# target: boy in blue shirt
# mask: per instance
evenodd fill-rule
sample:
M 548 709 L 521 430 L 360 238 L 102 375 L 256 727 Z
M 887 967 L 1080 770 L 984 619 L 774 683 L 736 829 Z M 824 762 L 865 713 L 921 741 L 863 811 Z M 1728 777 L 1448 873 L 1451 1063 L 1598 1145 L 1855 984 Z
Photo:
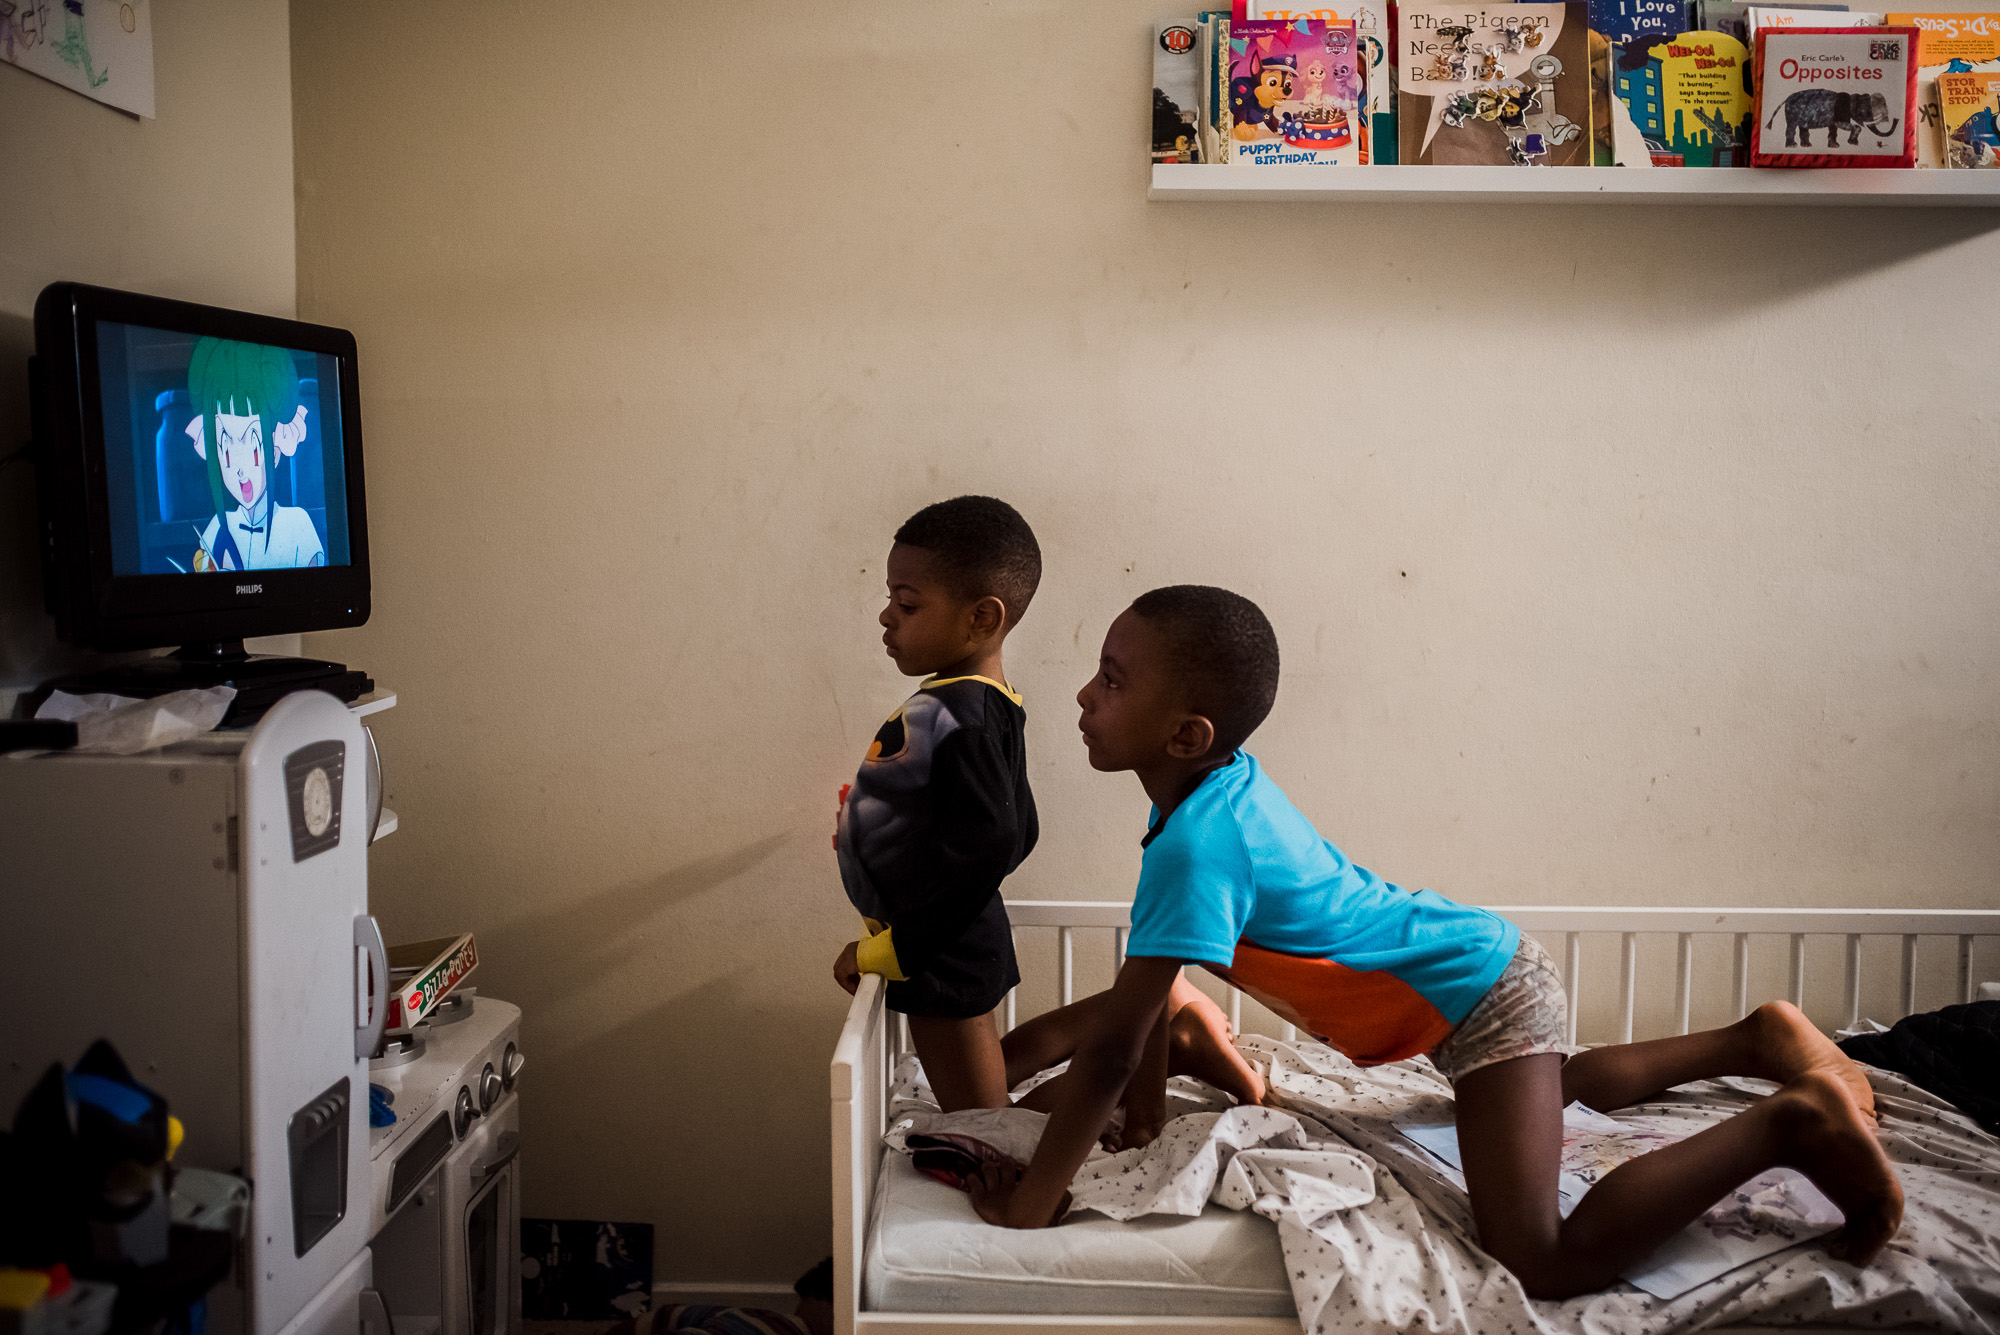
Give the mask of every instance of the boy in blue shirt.
M 1463 1169 L 1481 1244 L 1540 1299 L 1599 1291 L 1745 1180 L 1780 1164 L 1804 1172 L 1847 1216 L 1829 1252 L 1865 1266 L 1897 1230 L 1903 1195 L 1874 1134 L 1873 1097 L 1860 1070 L 1789 1005 L 1774 1002 L 1726 1029 L 1573 1053 L 1562 1042 L 1567 1001 L 1544 951 L 1501 917 L 1423 891 L 1411 894 L 1352 864 L 1307 822 L 1240 746 L 1271 709 L 1278 681 L 1278 644 L 1260 609 L 1236 594 L 1197 585 L 1146 593 L 1112 624 L 1095 677 L 1079 692 L 1080 726 L 1094 769 L 1135 772 L 1153 802 L 1126 961 L 1111 991 L 1080 1005 L 1072 1065 L 1032 1162 L 1018 1177 L 992 1169 L 972 1192 L 982 1218 L 1012 1228 L 1059 1223 L 1071 1181 L 1105 1124 L 1140 1069 L 1183 963 L 1199 963 L 1363 1064 L 1427 1053 L 1454 1085 Z M 1622 1165 L 1598 1182 L 1566 1220 L 1557 1209 L 1563 1107 L 1574 1099 L 1601 1110 L 1630 1105 L 1673 1085 L 1729 1074 L 1774 1079 L 1782 1088 L 1738 1116 Z

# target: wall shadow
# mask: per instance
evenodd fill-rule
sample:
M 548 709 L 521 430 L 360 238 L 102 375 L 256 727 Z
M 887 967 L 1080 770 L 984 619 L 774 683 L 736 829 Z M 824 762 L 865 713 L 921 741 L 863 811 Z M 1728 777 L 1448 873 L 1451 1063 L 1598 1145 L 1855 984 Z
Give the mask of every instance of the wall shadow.
M 536 972 L 552 986 L 543 996 L 544 1003 L 561 999 L 571 991 L 594 982 L 601 967 L 622 957 L 630 934 L 666 910 L 744 874 L 768 860 L 792 837 L 789 833 L 777 833 L 729 851 L 688 862 L 656 876 L 643 878 L 551 908 L 507 920 L 480 931 L 482 954 L 494 959 L 537 960 Z

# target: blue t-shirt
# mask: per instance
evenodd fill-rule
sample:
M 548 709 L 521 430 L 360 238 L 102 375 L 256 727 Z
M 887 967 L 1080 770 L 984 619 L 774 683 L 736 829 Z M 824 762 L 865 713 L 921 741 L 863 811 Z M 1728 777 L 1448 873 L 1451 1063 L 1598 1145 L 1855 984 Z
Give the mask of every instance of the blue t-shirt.
M 1155 813 L 1146 839 L 1127 954 L 1199 962 L 1297 1025 L 1362 1062 L 1387 1062 L 1428 1051 L 1451 1032 L 1504 971 L 1519 943 L 1519 928 L 1487 910 L 1454 903 L 1430 890 L 1407 891 L 1356 865 L 1317 832 L 1248 754 L 1241 752 L 1207 775 L 1163 824 Z

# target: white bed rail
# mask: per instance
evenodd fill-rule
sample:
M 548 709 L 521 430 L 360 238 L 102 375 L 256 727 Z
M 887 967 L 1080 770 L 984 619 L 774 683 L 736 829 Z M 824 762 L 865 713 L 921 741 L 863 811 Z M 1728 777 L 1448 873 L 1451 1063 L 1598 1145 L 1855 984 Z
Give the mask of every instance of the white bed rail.
M 1547 906 L 1489 906 L 1544 942 L 1562 936 L 1561 965 L 1571 1004 L 1569 1040 L 1575 1041 L 1578 1013 L 1585 1009 L 1582 951 L 1585 936 L 1616 936 L 1620 949 L 1615 1032 L 1626 1043 L 1634 1038 L 1640 936 L 1672 935 L 1676 940 L 1675 997 L 1668 1032 L 1688 1033 L 1693 1006 L 1695 938 L 1721 936 L 1733 938 L 1732 1014 L 1739 1016 L 1751 1010 L 1751 937 L 1776 937 L 1789 941 L 1788 998 L 1804 1005 L 1809 937 L 1845 939 L 1841 1023 L 1851 1027 L 1860 1017 L 1865 938 L 1900 938 L 1901 978 L 1895 1019 L 1916 1009 L 1920 940 L 1946 937 L 1955 945 L 1956 967 L 1952 1000 L 1972 1000 L 1976 940 L 2000 938 L 2000 910 L 1852 910 Z M 863 1257 L 873 1190 L 880 1168 L 895 1055 L 909 1047 L 906 1023 L 889 1024 L 880 977 L 864 976 L 835 1049 L 831 1070 L 836 1335 L 945 1335 L 1003 1335 L 1015 1331 L 1043 1335 L 1206 1331 L 1224 1335 L 1298 1335 L 1296 1322 L 1269 1318 L 1172 1318 L 879 1313 L 861 1311 Z M 1130 922 L 1130 903 L 1095 901 L 1008 901 L 1014 928 L 1055 930 L 1054 989 L 1059 1005 L 1075 1000 L 1077 933 L 1109 932 L 1112 968 L 1122 965 Z M 1230 1022 L 1241 1031 L 1241 993 L 1229 990 Z M 1010 992 L 1003 1008 L 1005 1029 L 1016 1026 L 1016 995 Z M 1291 1025 L 1283 1025 L 1282 1038 L 1295 1038 Z

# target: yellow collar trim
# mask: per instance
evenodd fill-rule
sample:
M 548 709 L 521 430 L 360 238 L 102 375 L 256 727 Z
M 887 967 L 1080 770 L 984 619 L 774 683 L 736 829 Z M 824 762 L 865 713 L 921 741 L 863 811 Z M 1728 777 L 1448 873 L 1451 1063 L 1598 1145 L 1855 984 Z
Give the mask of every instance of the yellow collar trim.
M 922 683 L 919 689 L 926 690 L 962 681 L 976 681 L 993 687 L 1005 695 L 1016 705 L 1024 707 L 1023 697 L 1004 682 L 978 675 L 968 675 L 952 678 L 933 678 Z

